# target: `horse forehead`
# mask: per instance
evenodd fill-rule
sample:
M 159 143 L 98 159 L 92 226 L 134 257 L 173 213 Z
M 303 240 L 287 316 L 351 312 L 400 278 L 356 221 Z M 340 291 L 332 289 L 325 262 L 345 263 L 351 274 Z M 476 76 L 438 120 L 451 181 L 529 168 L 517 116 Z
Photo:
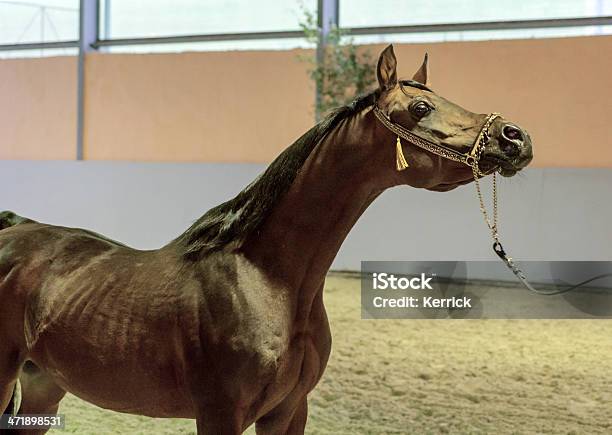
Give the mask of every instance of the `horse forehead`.
M 432 91 L 428 91 L 417 87 L 406 85 L 400 85 L 395 88 L 390 94 L 394 98 L 402 99 L 402 97 L 406 98 L 410 100 L 416 97 L 424 97 L 428 99 L 433 102 L 444 104 L 464 110 L 461 106 L 436 93 Z
M 387 94 L 384 103 L 390 106 L 397 104 L 403 107 L 405 107 L 409 102 L 418 97 L 422 97 L 433 103 L 437 109 L 445 108 L 444 112 L 448 115 L 450 111 L 456 116 L 474 115 L 474 113 L 467 110 L 455 103 L 435 93 L 410 86 L 398 86 Z
M 391 110 L 403 110 L 412 99 L 422 94 L 415 92 L 403 92 L 399 85 L 393 89 L 384 94 L 379 101 L 380 107 L 387 107 Z M 419 91 L 423 93 L 424 92 L 417 89 L 414 90 Z
M 411 99 L 418 96 L 428 94 L 432 94 L 420 89 L 413 87 L 404 85 L 404 86 L 400 85 L 395 87 L 390 93 L 390 97 L 394 99 Z
M 389 102 L 407 103 L 411 101 L 415 98 L 422 97 L 434 103 L 445 104 L 449 104 L 453 105 L 451 102 L 433 92 L 428 91 L 411 86 L 401 84 L 388 93 Z
M 429 99 L 438 109 L 442 108 L 446 109 L 443 111 L 448 115 L 452 114 L 459 117 L 478 117 L 477 113 L 469 111 L 460 105 L 441 96 L 437 94 L 431 93 L 426 93 Z

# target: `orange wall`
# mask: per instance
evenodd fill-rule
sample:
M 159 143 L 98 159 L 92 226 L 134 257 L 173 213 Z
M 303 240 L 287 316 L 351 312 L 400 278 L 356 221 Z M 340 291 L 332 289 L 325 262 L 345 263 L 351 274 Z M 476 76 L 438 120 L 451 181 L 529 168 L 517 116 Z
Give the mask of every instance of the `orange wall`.
M 85 155 L 86 159 L 176 161 L 267 162 L 312 125 L 314 92 L 304 64 L 295 59 L 306 51 L 249 51 L 130 55 L 122 54 L 90 54 L 86 59 Z M 612 167 L 612 146 L 609 136 L 609 120 L 612 113 L 612 87 L 610 83 L 612 36 L 578 38 L 395 45 L 400 76 L 409 77 L 419 64 L 425 51 L 430 53 L 430 82 L 438 93 L 471 110 L 481 112 L 498 111 L 527 129 L 533 137 L 537 166 Z M 0 61 L 0 158 L 74 159 L 75 115 L 75 80 L 76 66 L 74 57 Z M 370 46 L 377 53 L 383 46 Z
M 12 59 L 0 60 L 0 159 L 74 159 L 76 155 L 76 108 L 77 102 L 76 89 L 77 65 L 75 57 L 58 57 L 35 59 Z
M 85 154 L 86 159 L 110 159 L 176 161 L 227 161 L 256 162 L 267 161 L 313 124 L 312 106 L 314 102 L 314 93 L 303 64 L 296 60 L 297 51 L 247 52 L 234 51 L 178 54 L 115 55 L 95 54 L 87 57 L 86 129 Z

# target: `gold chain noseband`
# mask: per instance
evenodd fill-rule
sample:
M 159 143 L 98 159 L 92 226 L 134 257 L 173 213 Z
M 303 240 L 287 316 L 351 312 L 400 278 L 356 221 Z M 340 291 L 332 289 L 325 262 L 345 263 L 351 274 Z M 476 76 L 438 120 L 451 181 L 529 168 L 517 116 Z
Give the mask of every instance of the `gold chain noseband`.
M 492 113 L 488 116 L 479 133 L 473 145 L 468 153 L 462 153 L 446 146 L 434 143 L 421 137 L 402 126 L 393 122 L 378 106 L 374 106 L 374 113 L 378 119 L 385 127 L 398 136 L 397 146 L 398 148 L 398 170 L 403 170 L 408 166 L 401 152 L 401 144 L 399 139 L 401 138 L 407 141 L 411 144 L 437 155 L 450 160 L 466 164 L 472 168 L 478 176 L 484 176 L 488 174 L 480 171 L 479 166 L 479 161 L 490 138 L 489 129 L 492 123 L 496 118 L 502 116 L 498 113 Z M 401 159 L 405 165 L 400 165 Z

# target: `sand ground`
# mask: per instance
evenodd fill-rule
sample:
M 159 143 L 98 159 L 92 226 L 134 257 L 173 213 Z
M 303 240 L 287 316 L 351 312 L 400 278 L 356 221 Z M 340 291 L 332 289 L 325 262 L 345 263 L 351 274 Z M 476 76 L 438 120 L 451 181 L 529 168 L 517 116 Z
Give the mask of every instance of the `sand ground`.
M 329 365 L 321 382 L 310 397 L 310 414 L 307 434 L 579 434 L 612 433 L 612 320 L 360 320 L 360 284 L 358 279 L 331 274 L 326 285 L 325 301 L 329 314 L 334 343 Z M 60 412 L 67 415 L 67 432 L 85 434 L 150 434 L 195 433 L 195 424 L 189 420 L 154 419 L 120 414 L 97 408 L 69 395 L 62 403 Z

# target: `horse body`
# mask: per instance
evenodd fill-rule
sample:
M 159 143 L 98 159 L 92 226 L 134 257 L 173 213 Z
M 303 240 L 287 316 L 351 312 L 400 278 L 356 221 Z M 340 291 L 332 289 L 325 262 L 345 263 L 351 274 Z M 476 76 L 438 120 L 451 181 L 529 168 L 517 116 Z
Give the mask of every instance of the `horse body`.
M 312 350 L 303 337 L 290 337 L 292 304 L 285 289 L 272 284 L 240 254 L 215 253 L 202 262 L 186 264 L 174 244 L 155 251 L 136 251 L 81 230 L 28 223 L 10 228 L 0 233 L 0 258 L 10 257 L 12 264 L 2 263 L 5 278 L 0 285 L 0 300 L 8 301 L 25 314 L 21 323 L 10 328 L 15 334 L 9 339 L 18 345 L 22 359 L 26 357 L 52 377 L 59 387 L 103 408 L 155 417 L 196 418 L 192 395 L 218 409 L 218 403 L 243 400 L 245 419 L 250 423 L 273 408 L 297 386 L 303 374 L 302 366 Z M 73 363 L 76 354 L 79 360 L 78 366 Z
M 157 417 L 195 417 L 199 434 L 239 434 L 255 421 L 258 434 L 303 433 L 307 415 L 307 396 L 321 378 L 331 351 L 331 334 L 323 303 L 323 287 L 326 274 L 349 230 L 372 201 L 387 188 L 402 184 L 446 192 L 473 179 L 470 167 L 415 148 L 409 152 L 409 171 L 396 172 L 395 136 L 380 123 L 371 110 L 373 105 L 397 114 L 401 124 L 455 148 L 472 145 L 486 116 L 470 113 L 432 93 L 425 85 L 412 82 L 408 90 L 397 83 L 394 52 L 388 47 L 377 66 L 380 89 L 331 115 L 279 156 L 264 174 L 235 198 L 208 212 L 180 237 L 157 251 L 138 251 L 88 231 L 40 224 L 13 216 L 0 222 L 0 241 L 0 387 L 0 409 L 6 409 L 18 377 L 23 387 L 22 413 L 55 413 L 65 390 L 107 409 Z M 488 155 L 512 174 L 531 160 L 531 143 L 515 141 L 511 160 L 500 147 L 504 121 L 497 118 Z M 421 105 L 437 106 L 428 120 Z M 416 76 L 425 82 L 427 72 L 421 67 Z M 416 104 L 421 108 L 409 115 Z

